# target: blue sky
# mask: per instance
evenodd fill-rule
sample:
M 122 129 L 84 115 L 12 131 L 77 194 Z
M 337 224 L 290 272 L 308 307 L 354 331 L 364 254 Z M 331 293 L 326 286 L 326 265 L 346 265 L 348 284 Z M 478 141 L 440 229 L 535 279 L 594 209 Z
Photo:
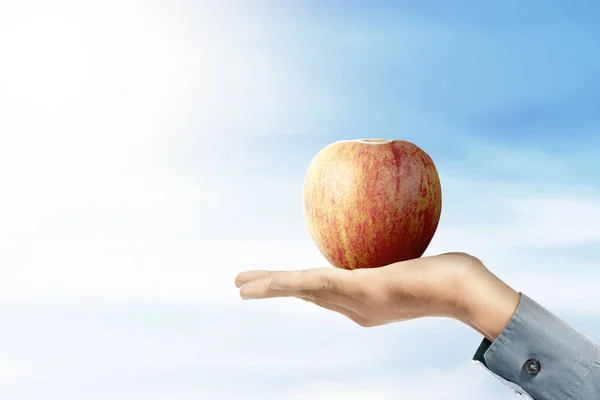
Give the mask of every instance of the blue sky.
M 173 399 L 423 399 L 514 399 L 512 391 L 469 362 L 482 337 L 452 320 L 427 319 L 367 330 L 300 301 L 241 302 L 232 281 L 239 271 L 257 268 L 297 269 L 327 265 L 308 236 L 301 213 L 302 181 L 311 158 L 324 146 L 336 140 L 359 138 L 405 139 L 416 143 L 432 156 L 441 174 L 444 200 L 441 224 L 428 252 L 471 251 L 514 288 L 529 295 L 598 343 L 600 339 L 597 253 L 600 241 L 599 116 L 600 61 L 598 20 L 600 8 L 594 1 L 535 1 L 428 1 L 367 2 L 351 1 L 212 1 L 53 1 L 0 2 L 0 257 L 0 397 L 10 399 Z

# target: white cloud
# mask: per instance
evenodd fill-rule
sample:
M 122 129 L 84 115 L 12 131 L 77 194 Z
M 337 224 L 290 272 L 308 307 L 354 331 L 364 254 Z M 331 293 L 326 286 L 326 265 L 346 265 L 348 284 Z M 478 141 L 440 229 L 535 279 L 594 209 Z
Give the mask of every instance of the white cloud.
M 520 223 L 515 227 L 512 237 L 515 244 L 546 246 L 553 246 L 587 244 L 600 244 L 600 200 L 600 196 L 575 196 L 559 193 L 558 195 L 547 198 L 532 197 L 511 199 L 510 205 L 515 211 L 515 217 Z
M 211 186 L 212 200 L 203 201 L 203 193 L 191 182 L 171 183 L 156 187 L 145 202 L 143 190 L 137 196 L 112 197 L 115 215 L 85 210 L 83 223 L 67 213 L 56 216 L 49 232 L 59 237 L 36 236 L 32 239 L 18 241 L 3 254 L 14 268 L 3 268 L 0 297 L 17 298 L 53 296 L 91 296 L 129 298 L 145 298 L 238 301 L 237 293 L 232 283 L 236 273 L 246 269 L 295 269 L 328 265 L 308 236 L 299 212 L 291 219 L 289 212 L 296 208 L 290 193 L 302 194 L 284 181 L 261 179 L 264 189 L 252 192 L 252 204 L 279 203 L 287 205 L 270 217 L 241 211 L 253 208 L 249 202 L 226 203 L 233 193 L 248 191 L 246 183 L 232 188 Z M 593 291 L 580 290 L 592 281 L 593 263 L 579 260 L 574 267 L 572 256 L 560 257 L 538 251 L 546 246 L 592 244 L 597 238 L 592 219 L 600 215 L 600 204 L 595 197 L 567 197 L 568 189 L 559 196 L 542 195 L 519 199 L 511 193 L 505 195 L 492 184 L 455 182 L 455 186 L 479 195 L 468 198 L 453 191 L 447 196 L 441 225 L 427 254 L 451 251 L 466 251 L 478 256 L 497 274 L 525 292 L 539 293 L 543 286 L 551 294 L 559 284 L 563 293 L 572 293 L 560 303 L 569 310 L 599 310 Z M 210 229 L 217 229 L 224 214 L 232 213 L 236 215 L 230 226 L 232 237 L 210 238 Z M 251 240 L 236 235 L 236 228 L 253 235 Z M 241 174 L 240 181 L 249 183 L 255 178 Z M 13 232 L 5 230 L 5 238 L 15 237 Z M 112 203 L 100 197 L 106 205 Z M 24 230 L 20 237 L 27 237 Z
M 405 325 L 400 330 L 393 326 L 367 330 L 324 314 L 322 318 L 298 315 L 293 308 L 288 308 L 288 315 L 250 306 L 239 310 L 205 302 L 143 302 L 112 301 L 45 302 L 19 302 L 5 303 L 0 306 L 0 317 L 5 327 L 0 333 L 0 342 L 7 343 L 0 359 L 6 370 L 19 373 L 18 379 L 0 379 L 0 396 L 6 397 L 16 390 L 25 398 L 34 398 L 42 386 L 49 395 L 60 393 L 63 399 L 76 399 L 81 392 L 105 392 L 113 394 L 112 398 L 119 399 L 154 388 L 158 393 L 171 392 L 170 398 L 183 399 L 191 393 L 201 396 L 208 392 L 219 393 L 218 399 L 235 398 L 236 390 L 230 383 L 240 380 L 235 387 L 245 387 L 242 399 L 266 396 L 274 399 L 290 386 L 286 381 L 309 382 L 316 376 L 328 376 L 335 380 L 359 370 L 384 371 L 386 363 L 404 358 L 418 359 L 431 348 L 431 342 L 456 333 L 458 326 L 447 321 L 428 319 Z M 403 373 L 386 370 L 386 375 L 397 375 L 402 383 Z M 257 379 L 271 381 L 263 389 Z M 295 390 L 290 390 L 289 396 L 293 399 Z M 373 381 L 360 384 L 365 387 Z
M 292 389 L 280 398 L 288 400 L 312 399 L 319 400 L 362 400 L 366 399 L 381 400 L 389 400 L 402 398 L 427 400 L 477 398 L 500 398 L 491 395 L 484 385 L 486 377 L 477 371 L 471 363 L 461 362 L 458 366 L 450 369 L 440 369 L 433 364 L 428 368 L 420 368 L 416 370 L 398 372 L 398 376 L 379 378 L 369 376 L 365 377 L 358 374 L 350 381 L 332 381 L 324 380 L 313 382 L 305 386 Z
M 292 119 L 295 133 L 311 130 L 307 126 L 335 114 L 328 94 L 293 66 L 287 65 L 259 45 L 268 35 L 257 15 L 216 2 L 202 2 L 192 7 L 184 2 L 84 1 L 63 0 L 51 3 L 32 1 L 0 3 L 0 51 L 3 55 L 0 71 L 0 181 L 3 187 L 0 202 L 0 239 L 43 234 L 54 237 L 56 225 L 99 219 L 105 221 L 127 219 L 129 223 L 138 223 L 137 215 L 172 215 L 174 201 L 179 207 L 184 197 L 191 201 L 179 214 L 192 213 L 191 208 L 206 209 L 215 202 L 225 200 L 219 194 L 224 179 L 218 172 L 227 168 L 237 170 L 243 161 L 237 158 L 245 149 L 228 149 L 226 159 L 214 153 L 213 142 L 242 146 L 230 138 L 261 133 L 287 133 Z M 183 188 L 174 166 L 183 158 L 201 172 Z M 192 141 L 195 145 L 192 150 L 185 148 Z
M 79 144 L 90 145 L 84 150 L 109 151 L 122 155 L 132 152 L 130 146 L 148 144 L 150 138 L 167 134 L 167 125 L 178 111 L 180 97 L 185 93 L 188 42 L 178 28 L 181 18 L 170 9 L 156 4 L 143 6 L 136 1 L 110 2 L 78 2 L 66 0 L 50 4 L 40 1 L 2 2 L 2 12 L 4 19 L 0 44 L 4 58 L 0 71 L 0 83 L 3 87 L 0 102 L 4 111 L 1 128 L 4 137 L 34 153 L 38 157 L 47 152 L 43 160 L 52 160 L 54 166 L 62 161 L 54 152 L 59 151 L 62 157 Z
M 433 254 L 451 251 L 466 251 L 481 258 L 490 269 L 517 290 L 524 292 L 544 306 L 564 315 L 596 316 L 600 307 L 600 300 L 592 283 L 599 280 L 595 259 L 580 253 L 581 246 L 596 246 L 600 241 L 600 195 L 592 187 L 559 185 L 540 182 L 487 182 L 447 177 L 444 181 L 446 190 L 441 225 L 427 253 Z
M 348 380 L 303 378 L 301 386 L 261 391 L 258 383 L 242 393 L 230 390 L 232 397 L 248 399 L 351 398 L 490 398 L 475 367 L 454 370 L 402 368 L 401 376 L 373 379 L 365 362 L 389 362 L 392 342 L 394 358 L 411 357 L 432 346 L 427 341 L 432 332 L 443 333 L 448 321 L 414 321 L 401 326 L 365 331 L 344 318 L 294 299 L 242 303 L 232 281 L 244 269 L 299 269 L 326 265 L 301 222 L 301 182 L 259 176 L 246 169 L 243 143 L 232 138 L 261 132 L 298 133 L 317 128 L 318 122 L 337 117 L 334 95 L 262 47 L 253 46 L 253 38 L 268 36 L 258 22 L 240 12 L 223 28 L 212 16 L 229 12 L 214 3 L 193 9 L 169 2 L 106 1 L 82 2 L 65 0 L 49 4 L 38 0 L 0 3 L 0 109 L 4 110 L 0 122 L 0 309 L 5 310 L 0 342 L 8 343 L 0 361 L 0 397 L 53 398 L 39 389 L 51 384 L 65 398 L 226 399 L 228 387 L 214 376 L 218 387 L 191 387 L 209 368 L 250 371 L 257 368 L 294 374 L 349 369 Z M 600 305 L 592 282 L 598 281 L 593 262 L 580 260 L 575 268 L 566 256 L 531 254 L 529 247 L 569 246 L 599 242 L 600 195 L 575 188 L 532 187 L 527 184 L 476 182 L 464 176 L 445 176 L 443 222 L 428 252 L 468 251 L 480 257 L 503 278 L 541 303 L 571 314 L 597 315 Z M 130 322 L 125 328 L 93 308 L 94 301 L 124 307 L 142 303 L 154 306 L 122 314 L 112 309 L 105 314 Z M 185 312 L 177 323 L 171 320 L 181 304 L 199 308 Z M 176 161 L 200 172 L 190 175 L 174 171 Z M 208 144 L 217 141 L 233 148 L 219 155 Z M 167 379 L 174 370 L 175 383 L 148 383 L 157 377 Z M 80 312 L 70 312 L 73 302 L 82 304 Z M 151 321 L 138 321 L 139 313 L 152 316 Z M 197 141 L 193 149 L 184 149 L 190 141 Z

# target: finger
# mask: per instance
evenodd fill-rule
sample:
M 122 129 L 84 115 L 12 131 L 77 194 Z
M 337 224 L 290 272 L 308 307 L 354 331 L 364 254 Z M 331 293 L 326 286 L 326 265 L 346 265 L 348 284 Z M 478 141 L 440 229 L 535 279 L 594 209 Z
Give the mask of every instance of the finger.
M 269 285 L 271 280 L 271 276 L 268 276 L 263 278 L 249 281 L 249 282 L 242 285 L 240 289 L 240 295 L 244 300 L 253 299 L 260 299 L 282 297 L 308 297 L 312 295 L 306 291 L 298 290 L 292 290 L 284 291 L 271 289 Z
M 235 280 L 236 287 L 239 288 L 245 284 L 251 281 L 261 279 L 266 277 L 270 277 L 273 274 L 281 271 L 258 270 L 253 270 L 247 271 L 238 274 Z
M 312 299 L 302 298 L 306 301 L 312 303 L 321 307 L 338 313 L 348 318 L 357 324 L 364 327 L 368 327 L 375 326 L 369 319 L 361 315 L 350 309 L 344 307 L 337 304 L 330 303 L 326 301 L 318 299 Z
M 306 299 L 314 299 L 337 305 L 353 311 L 364 316 L 368 314 L 368 310 L 366 306 L 350 296 L 334 292 L 323 290 L 282 290 L 272 289 L 269 284 L 271 278 L 268 277 L 252 281 L 243 285 L 240 289 L 240 295 L 244 300 L 273 298 L 290 297 L 296 297 Z
M 299 271 L 285 271 L 272 274 L 270 287 L 273 289 L 282 290 L 322 290 L 333 291 L 338 293 L 349 294 L 353 291 L 356 291 L 360 285 L 352 271 L 335 268 L 318 268 Z

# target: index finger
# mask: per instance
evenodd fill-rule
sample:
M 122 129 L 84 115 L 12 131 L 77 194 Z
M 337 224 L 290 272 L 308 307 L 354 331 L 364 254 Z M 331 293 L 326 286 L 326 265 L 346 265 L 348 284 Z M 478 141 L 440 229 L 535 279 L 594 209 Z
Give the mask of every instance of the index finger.
M 325 290 L 345 294 L 349 294 L 357 289 L 359 284 L 353 271 L 329 267 L 330 268 L 318 268 L 299 271 L 284 271 L 271 274 L 270 288 L 278 290 Z

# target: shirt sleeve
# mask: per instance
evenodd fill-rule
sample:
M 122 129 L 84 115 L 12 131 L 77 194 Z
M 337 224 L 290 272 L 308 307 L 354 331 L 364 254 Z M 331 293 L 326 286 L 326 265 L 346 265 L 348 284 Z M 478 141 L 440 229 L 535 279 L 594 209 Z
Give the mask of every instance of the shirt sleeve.
M 515 313 L 507 325 L 493 343 L 484 338 L 473 358 L 474 363 L 481 366 L 499 380 L 524 398 L 538 400 L 600 400 L 600 361 L 599 346 L 521 292 L 520 301 Z

